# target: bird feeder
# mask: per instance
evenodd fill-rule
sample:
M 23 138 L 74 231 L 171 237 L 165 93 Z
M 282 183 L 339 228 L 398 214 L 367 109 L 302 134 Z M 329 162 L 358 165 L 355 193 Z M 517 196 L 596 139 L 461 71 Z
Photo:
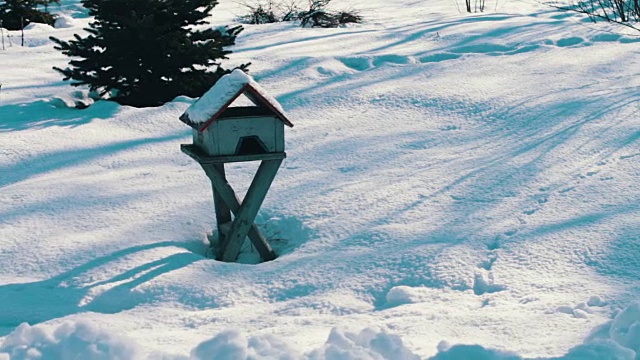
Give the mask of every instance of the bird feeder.
M 282 162 L 285 156 L 284 126 L 293 127 L 279 103 L 265 92 L 255 81 L 241 70 L 236 69 L 231 73 L 220 78 L 215 85 L 185 111 L 179 119 L 193 128 L 193 144 L 182 144 L 181 150 L 199 163 L 212 183 L 213 193 L 219 240 L 218 259 L 224 261 L 235 261 L 247 236 L 258 251 L 262 259 L 266 261 L 274 259 L 276 255 L 254 222 L 256 216 Z M 241 204 L 233 189 L 226 180 L 224 164 L 245 161 L 262 161 Z M 253 106 L 234 106 L 242 96 L 248 99 Z

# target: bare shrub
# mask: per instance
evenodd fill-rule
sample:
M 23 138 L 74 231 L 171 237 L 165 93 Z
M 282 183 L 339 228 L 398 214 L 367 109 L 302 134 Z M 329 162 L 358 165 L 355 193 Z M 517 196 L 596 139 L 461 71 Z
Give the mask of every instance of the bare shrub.
M 640 18 L 640 4 L 639 0 L 588 0 L 584 1 L 578 1 L 569 5 L 573 8 L 588 15 L 593 19 L 597 17 L 610 21 L 628 22 L 633 21 L 637 22 Z
M 307 6 L 304 8 L 299 4 L 298 0 L 290 0 L 287 2 L 277 2 L 274 0 L 259 1 L 252 3 L 245 2 L 241 4 L 249 10 L 248 14 L 240 17 L 245 23 L 254 24 L 260 24 L 290 21 L 300 21 L 301 26 L 306 27 L 336 27 L 350 23 L 360 23 L 364 19 L 357 12 L 351 11 L 340 11 L 336 12 L 325 9 L 332 0 L 308 0 Z
M 555 2 L 546 4 L 558 9 L 575 12 L 587 15 L 595 23 L 598 19 L 620 24 L 634 29 L 640 31 L 640 28 L 633 24 L 640 21 L 640 0 L 573 0 L 565 4 Z
M 318 10 L 305 13 L 301 18 L 301 26 L 306 27 L 322 27 L 327 28 L 338 27 L 339 23 L 334 15 L 325 10 Z
M 464 10 L 468 13 L 481 13 L 486 11 L 487 5 L 487 0 L 464 0 Z M 452 0 L 455 6 L 459 13 L 463 13 L 463 10 L 461 6 L 461 1 L 457 0 Z M 490 4 L 494 4 L 497 11 L 499 0 L 494 0 L 489 2 Z M 536 1 L 538 0 L 533 0 Z
M 337 13 L 339 24 L 344 25 L 342 24 L 355 23 L 361 23 L 363 20 L 362 16 L 359 13 L 351 11 L 343 11 Z
M 250 3 L 242 3 L 248 10 L 248 14 L 241 17 L 244 22 L 250 24 L 260 24 L 273 23 L 281 21 L 276 14 L 275 6 L 273 1 L 270 0 L 264 3 L 260 2 L 252 4 Z
M 330 2 L 330 0 L 309 0 L 309 10 L 300 15 L 301 26 L 306 27 L 320 27 L 329 28 L 351 23 L 361 23 L 363 19 L 358 13 L 352 10 L 335 12 L 327 10 L 326 7 Z
M 316 27 L 331 28 L 350 23 L 362 23 L 362 18 L 359 14 L 345 11 L 335 13 L 324 10 L 316 10 L 316 11 L 304 14 L 300 19 L 302 27 Z

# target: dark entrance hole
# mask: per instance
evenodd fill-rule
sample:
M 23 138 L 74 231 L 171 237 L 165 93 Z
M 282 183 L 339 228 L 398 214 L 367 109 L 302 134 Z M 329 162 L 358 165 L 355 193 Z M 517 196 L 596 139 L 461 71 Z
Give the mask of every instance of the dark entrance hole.
M 249 136 L 247 137 L 243 137 L 239 139 L 236 151 L 236 155 L 250 155 L 263 154 L 267 153 L 266 145 L 260 140 L 258 136 Z

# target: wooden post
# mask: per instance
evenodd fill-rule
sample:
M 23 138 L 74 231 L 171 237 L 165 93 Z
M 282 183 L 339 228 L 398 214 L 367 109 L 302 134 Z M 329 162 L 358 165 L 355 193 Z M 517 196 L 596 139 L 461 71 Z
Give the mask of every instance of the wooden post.
M 224 167 L 215 166 L 219 164 L 200 164 L 211 181 L 215 194 L 224 205 L 221 209 L 228 208 L 238 219 L 241 205 L 235 192 L 226 180 L 224 172 Z M 272 260 L 276 258 L 276 254 L 258 228 L 253 222 L 256 215 L 253 215 L 250 225 L 248 236 L 263 260 L 268 261 Z M 223 260 L 225 250 L 229 245 L 229 236 L 232 228 L 226 229 L 220 229 L 220 224 L 228 224 L 226 218 L 218 219 L 217 209 L 216 207 L 216 218 L 218 221 L 218 231 L 223 233 L 224 239 L 220 244 L 218 259 Z M 277 160 L 265 160 L 263 163 L 267 161 L 272 162 L 277 162 L 275 169 L 276 172 L 282 162 L 282 158 Z M 266 186 L 267 191 L 275 176 L 275 172 Z M 241 248 L 244 237 L 239 240 Z M 246 196 L 245 203 L 249 198 L 249 191 Z M 263 198 L 257 208 L 262 204 Z M 258 168 L 257 179 L 260 171 Z M 256 181 L 254 177 L 252 184 Z M 235 259 L 225 261 L 234 261 Z
M 282 162 L 287 154 L 283 152 L 252 155 L 220 156 L 213 157 L 202 153 L 198 148 L 192 145 L 181 145 L 181 150 L 199 163 L 212 183 L 213 194 L 220 245 L 217 252 L 217 260 L 228 261 L 236 261 L 246 236 L 250 239 L 264 261 L 269 261 L 275 259 L 276 255 L 264 236 L 255 224 L 255 218 Z M 243 201 L 239 200 L 235 192 L 226 179 L 224 165 L 230 162 L 253 161 L 262 161 Z
M 221 258 L 222 261 L 235 261 L 240 251 L 244 238 L 247 236 L 257 214 L 283 159 L 277 160 L 268 160 L 262 161 L 257 172 L 237 213 L 226 240 L 226 246 L 223 250 Z
M 222 231 L 221 226 L 232 221 L 231 213 L 229 207 L 225 203 L 219 193 L 212 184 L 213 195 L 218 233 L 218 244 L 221 245 L 225 243 L 225 233 Z M 224 163 L 219 164 L 213 164 L 211 165 L 217 173 L 221 175 L 222 179 L 226 182 L 225 172 L 224 167 Z

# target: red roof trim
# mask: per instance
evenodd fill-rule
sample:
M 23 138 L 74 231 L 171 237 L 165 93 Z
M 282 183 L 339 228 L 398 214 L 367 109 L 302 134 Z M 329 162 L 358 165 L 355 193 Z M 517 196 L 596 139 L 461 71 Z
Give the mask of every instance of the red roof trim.
M 257 98 L 265 105 L 266 105 L 269 110 L 273 111 L 284 124 L 290 127 L 294 126 L 281 111 L 280 111 L 268 101 L 253 87 L 249 84 L 247 84 L 245 90 L 249 90 L 250 93 Z
M 254 100 L 258 100 L 270 110 L 286 125 L 293 128 L 293 125 L 284 114 L 280 111 L 272 104 L 259 93 L 256 89 L 249 84 L 245 84 L 237 93 L 208 120 L 197 130 L 202 133 L 241 95 L 246 92 L 250 93 L 249 99 L 255 103 Z
M 245 84 L 227 103 L 223 106 L 206 122 L 202 125 L 198 131 L 201 132 L 205 131 L 230 105 L 249 87 L 249 84 Z

